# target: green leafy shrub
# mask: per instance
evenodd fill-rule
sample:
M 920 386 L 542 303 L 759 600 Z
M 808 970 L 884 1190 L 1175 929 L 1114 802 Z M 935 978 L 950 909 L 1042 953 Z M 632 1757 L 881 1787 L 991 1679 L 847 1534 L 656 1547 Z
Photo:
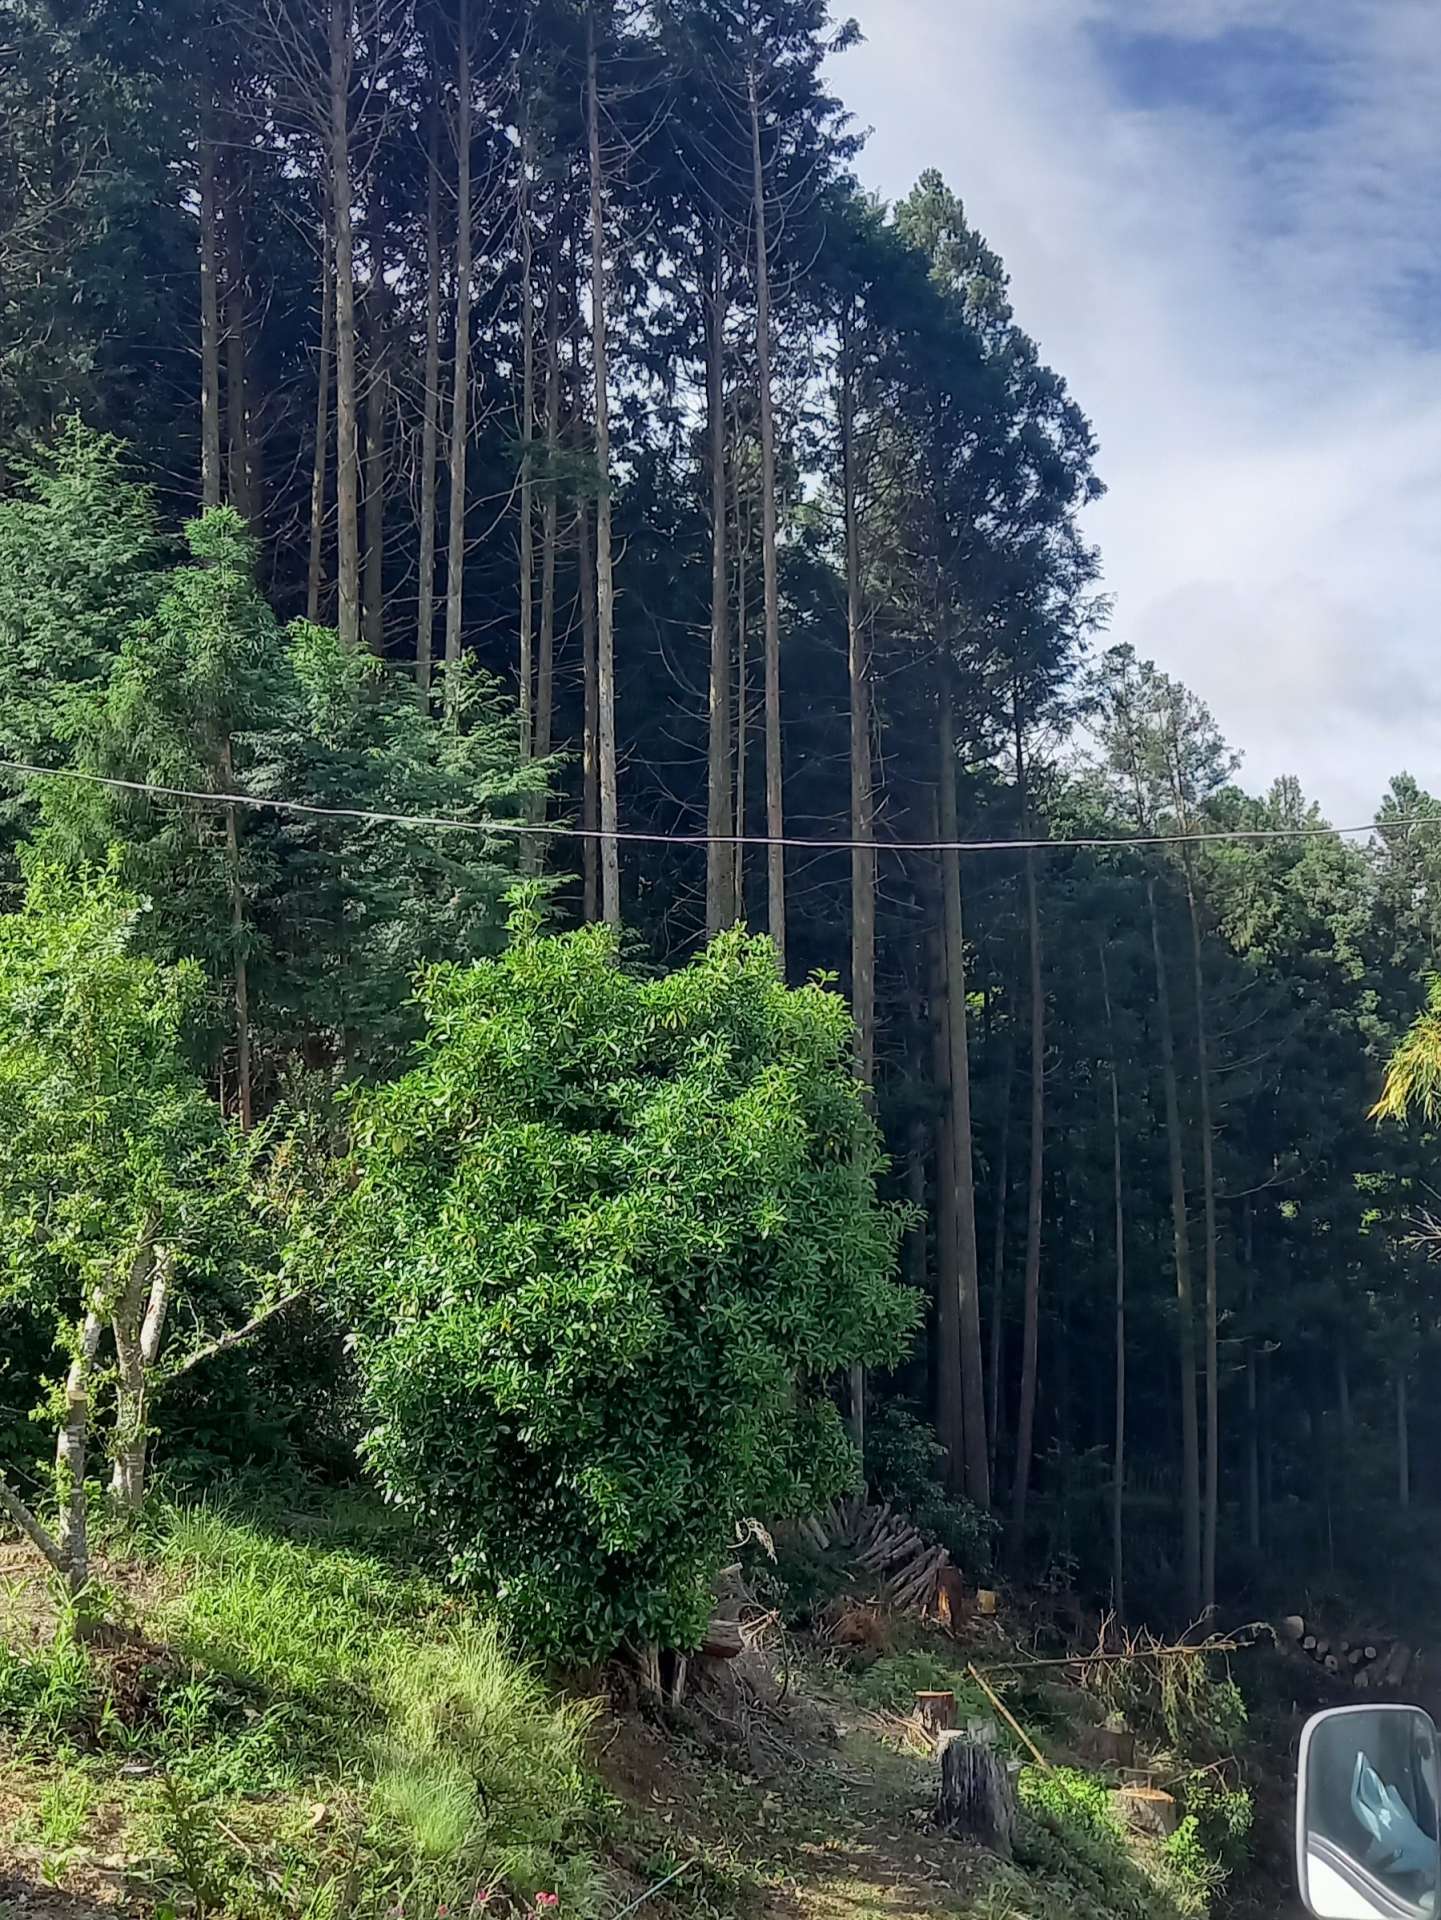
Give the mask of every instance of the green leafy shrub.
M 356 1100 L 352 1157 L 320 1257 L 358 1331 L 357 1355 L 372 1423 L 363 1448 L 383 1487 L 444 1545 L 458 1580 L 493 1597 L 527 1643 L 548 1654 L 591 1659 L 628 1642 L 693 1645 L 705 1625 L 708 1583 L 743 1516 L 808 1511 L 855 1484 L 857 1463 L 824 1385 L 854 1362 L 894 1359 L 913 1317 L 913 1300 L 891 1280 L 901 1216 L 876 1200 L 882 1150 L 850 1069 L 851 1028 L 845 1003 L 817 985 L 790 992 L 778 978 L 770 944 L 731 933 L 685 970 L 644 980 L 623 971 L 609 930 L 542 939 L 529 915 L 503 959 L 431 971 L 421 992 L 429 1032 L 411 1073 Z
M 1252 1796 L 1246 1788 L 1230 1784 L 1222 1772 L 1213 1767 L 1195 1770 L 1178 1785 L 1177 1796 L 1187 1819 L 1194 1822 L 1207 1853 L 1219 1861 L 1224 1870 L 1233 1871 L 1247 1860 L 1254 1815 Z
M 973 1579 L 991 1571 L 998 1521 L 977 1506 L 948 1494 L 937 1473 L 945 1453 L 932 1428 L 902 1402 L 892 1402 L 879 1409 L 868 1424 L 866 1438 L 866 1477 L 874 1495 L 911 1515 L 921 1529 L 947 1548 L 953 1562 Z
M 1162 1872 L 1182 1913 L 1204 1915 L 1209 1911 L 1211 1901 L 1225 1886 L 1228 1876 L 1225 1866 L 1208 1852 L 1198 1819 L 1187 1815 L 1164 1843 Z

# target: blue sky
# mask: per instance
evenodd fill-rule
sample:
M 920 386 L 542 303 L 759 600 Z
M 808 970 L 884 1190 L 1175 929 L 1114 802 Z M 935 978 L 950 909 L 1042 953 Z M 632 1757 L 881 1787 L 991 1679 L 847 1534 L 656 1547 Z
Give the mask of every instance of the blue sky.
M 1390 775 L 1404 768 L 1441 790 L 1441 6 L 1437 0 L 849 0 L 868 41 L 837 64 L 836 85 L 872 137 L 859 169 L 867 184 L 894 197 L 926 166 L 939 166 L 1011 269 L 1019 315 L 1095 421 L 1108 493 L 1091 520 L 1117 601 L 1112 632 L 1182 676 L 1210 702 L 1253 787 L 1294 772 L 1338 821 L 1368 819 Z

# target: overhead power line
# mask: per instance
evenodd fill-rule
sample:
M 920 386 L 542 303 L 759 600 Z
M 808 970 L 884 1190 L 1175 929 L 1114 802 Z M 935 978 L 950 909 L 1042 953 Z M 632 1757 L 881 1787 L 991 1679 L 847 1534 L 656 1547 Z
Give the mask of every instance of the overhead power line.
M 69 780 L 156 799 L 186 801 L 219 808 L 238 807 L 317 819 L 478 834 L 676 846 L 697 849 L 713 845 L 753 848 L 778 847 L 807 852 L 942 853 L 981 854 L 1057 850 L 1117 850 L 1225 843 L 1259 843 L 1318 838 L 1347 838 L 1415 828 L 1441 829 L 1441 814 L 1399 816 L 1352 826 L 1308 825 L 1268 828 L 1206 829 L 1188 833 L 1065 836 L 1033 839 L 911 840 L 748 834 L 728 835 L 577 827 L 568 823 L 540 823 L 501 819 L 466 820 L 442 815 L 396 813 L 356 807 L 328 807 L 309 802 L 228 791 L 193 789 L 62 768 L 47 768 L 0 759 L 0 771 L 30 778 Z

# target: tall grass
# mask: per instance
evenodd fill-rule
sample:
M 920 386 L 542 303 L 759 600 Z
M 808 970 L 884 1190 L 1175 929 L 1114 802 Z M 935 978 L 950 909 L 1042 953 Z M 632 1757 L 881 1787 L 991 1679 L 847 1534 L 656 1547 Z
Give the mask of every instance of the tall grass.
M 585 1752 L 595 1706 L 554 1698 L 533 1666 L 515 1659 L 491 1622 L 472 1622 L 409 1658 L 389 1659 L 380 1682 L 388 1716 L 377 1773 L 378 1802 L 421 1852 L 489 1862 L 495 1874 L 528 1898 L 567 1877 L 584 1823 L 598 1803 Z

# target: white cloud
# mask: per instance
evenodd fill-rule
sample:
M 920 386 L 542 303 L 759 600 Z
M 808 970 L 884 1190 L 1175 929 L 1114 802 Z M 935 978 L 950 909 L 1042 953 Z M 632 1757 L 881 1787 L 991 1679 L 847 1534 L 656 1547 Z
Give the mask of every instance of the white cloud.
M 837 70 L 837 87 L 874 136 L 860 165 L 864 180 L 894 197 L 926 166 L 940 166 L 1011 269 L 1018 313 L 1096 422 L 1108 495 L 1092 519 L 1117 604 L 1113 631 L 1181 675 L 1209 701 L 1255 786 L 1294 771 L 1337 819 L 1367 818 L 1391 774 L 1403 767 L 1441 787 L 1441 689 L 1436 632 L 1441 586 L 1441 64 L 1434 0 L 1047 0 L 851 0 L 869 41 Z M 1139 25 L 1198 43 L 1227 28 L 1291 33 L 1317 88 L 1317 113 L 1267 120 L 1245 89 L 1241 107 L 1166 92 L 1129 100 L 1097 34 Z

